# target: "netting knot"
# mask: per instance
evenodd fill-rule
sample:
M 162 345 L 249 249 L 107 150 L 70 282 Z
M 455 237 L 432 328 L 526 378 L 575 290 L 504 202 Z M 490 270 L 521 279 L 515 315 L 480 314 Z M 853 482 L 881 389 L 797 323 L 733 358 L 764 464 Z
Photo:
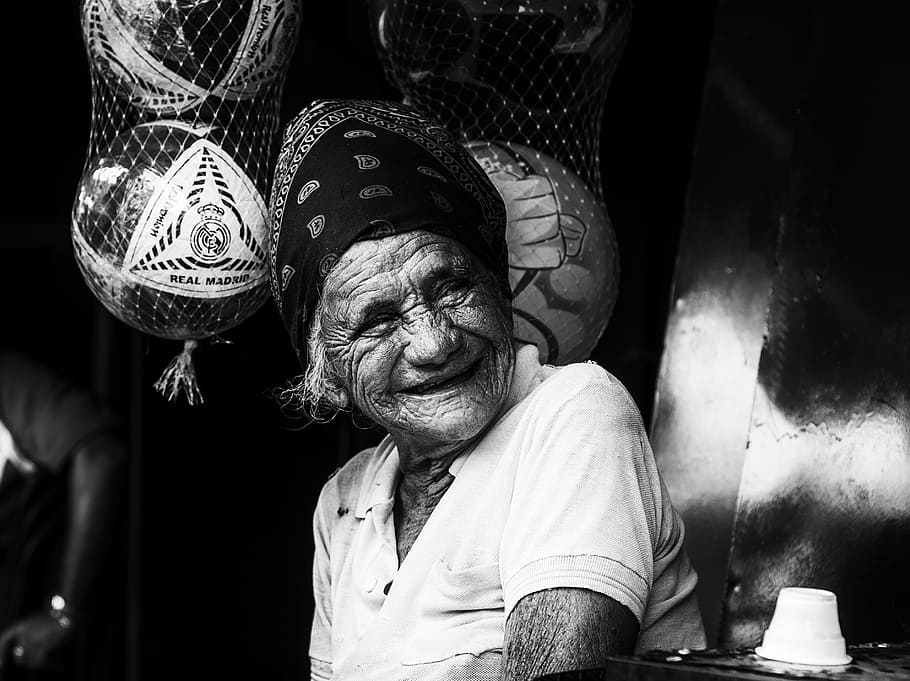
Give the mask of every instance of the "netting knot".
M 193 405 L 203 403 L 203 398 L 198 386 L 194 367 L 192 361 L 192 352 L 198 347 L 198 341 L 191 339 L 185 339 L 182 351 L 170 362 L 154 385 L 155 390 L 170 401 L 174 401 L 180 393 L 184 391 L 188 404 Z

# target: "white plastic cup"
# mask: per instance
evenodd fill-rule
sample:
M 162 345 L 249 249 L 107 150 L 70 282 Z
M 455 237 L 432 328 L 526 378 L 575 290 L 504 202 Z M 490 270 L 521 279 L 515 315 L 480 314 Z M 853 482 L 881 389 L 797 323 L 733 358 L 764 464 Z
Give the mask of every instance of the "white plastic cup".
M 799 587 L 788 587 L 780 590 L 772 619 L 764 634 L 762 646 L 755 649 L 757 655 L 772 660 L 818 666 L 833 666 L 849 664 L 853 659 L 846 654 L 846 645 L 840 629 L 836 595 L 830 591 L 819 589 Z

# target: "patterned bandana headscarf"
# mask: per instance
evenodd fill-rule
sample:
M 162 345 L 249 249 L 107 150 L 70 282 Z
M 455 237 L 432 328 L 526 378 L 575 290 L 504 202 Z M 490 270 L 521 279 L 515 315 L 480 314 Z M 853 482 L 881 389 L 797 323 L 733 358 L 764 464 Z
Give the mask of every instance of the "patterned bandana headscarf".
M 508 295 L 505 205 L 483 169 L 445 129 L 407 105 L 376 101 L 327 100 L 313 102 L 286 127 L 269 203 L 272 228 L 270 270 L 272 293 L 301 364 L 305 363 L 307 331 L 326 276 L 341 254 L 356 240 L 381 237 L 421 229 L 455 239 L 472 251 L 493 273 L 504 292 Z

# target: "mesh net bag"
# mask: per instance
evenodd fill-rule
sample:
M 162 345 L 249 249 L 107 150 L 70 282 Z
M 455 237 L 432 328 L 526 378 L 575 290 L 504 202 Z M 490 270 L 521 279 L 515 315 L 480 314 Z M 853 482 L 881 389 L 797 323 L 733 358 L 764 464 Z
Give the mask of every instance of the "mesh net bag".
M 387 77 L 403 94 L 406 101 L 440 120 L 448 129 L 460 135 L 504 197 L 508 213 L 508 239 L 516 337 L 537 344 L 542 362 L 560 364 L 587 359 L 608 323 L 617 295 L 619 264 L 615 234 L 604 203 L 600 174 L 600 134 L 607 89 L 626 42 L 631 15 L 631 0 L 368 0 L 372 35 Z
M 72 241 L 76 260 L 91 291 L 110 312 L 136 329 L 155 336 L 186 341 L 183 349 L 155 386 L 171 400 L 183 390 L 191 404 L 201 400 L 189 354 L 200 340 L 227 330 L 252 315 L 268 297 L 267 269 L 268 235 L 265 199 L 278 128 L 280 99 L 286 71 L 296 43 L 300 19 L 299 0 L 81 0 L 82 31 L 90 65 L 93 108 L 88 153 L 72 211 Z

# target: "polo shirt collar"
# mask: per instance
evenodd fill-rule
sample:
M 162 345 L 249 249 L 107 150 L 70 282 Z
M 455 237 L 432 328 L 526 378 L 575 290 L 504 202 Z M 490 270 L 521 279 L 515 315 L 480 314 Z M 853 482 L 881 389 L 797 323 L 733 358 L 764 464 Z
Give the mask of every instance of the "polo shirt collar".
M 368 511 L 379 504 L 392 503 L 400 474 L 398 450 L 390 436 L 386 435 L 377 447 L 378 455 L 374 459 L 370 470 L 363 477 L 359 492 L 355 509 L 355 516 L 361 519 L 365 518 Z
M 377 464 L 371 474 L 365 475 L 358 494 L 355 510 L 355 517 L 362 519 L 366 517 L 368 511 L 381 504 L 393 503 L 396 488 L 400 478 L 399 459 L 398 450 L 388 434 L 377 447 L 385 450 L 377 458 Z M 449 473 L 455 477 L 459 474 L 472 448 L 468 450 L 457 458 L 449 465 Z

